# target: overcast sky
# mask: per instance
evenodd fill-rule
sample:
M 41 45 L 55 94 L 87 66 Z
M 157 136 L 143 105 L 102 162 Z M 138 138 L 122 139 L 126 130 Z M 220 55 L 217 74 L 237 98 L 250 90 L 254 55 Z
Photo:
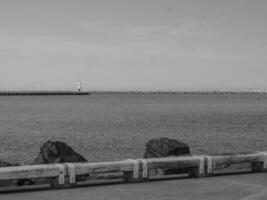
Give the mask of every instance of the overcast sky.
M 193 1 L 187 0 L 88 0 L 80 1 L 34 0 L 30 1 L 22 0 L 0 0 L 0 90 L 11 89 L 76 89 L 78 80 L 82 81 L 83 90 L 211 90 L 215 89 L 225 90 L 267 89 L 267 1 L 253 0 L 197 0 Z

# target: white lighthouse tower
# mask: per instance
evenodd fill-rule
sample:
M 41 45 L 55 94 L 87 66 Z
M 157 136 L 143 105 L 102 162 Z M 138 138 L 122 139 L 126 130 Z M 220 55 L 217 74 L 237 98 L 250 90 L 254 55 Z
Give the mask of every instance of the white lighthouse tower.
M 78 84 L 78 92 L 81 92 L 81 81 L 79 79 Z

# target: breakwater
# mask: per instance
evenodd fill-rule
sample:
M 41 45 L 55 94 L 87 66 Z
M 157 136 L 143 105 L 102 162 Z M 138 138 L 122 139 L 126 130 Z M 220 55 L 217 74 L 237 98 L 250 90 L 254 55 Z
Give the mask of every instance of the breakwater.
M 88 95 L 91 93 L 87 92 L 69 91 L 0 91 L 0 96 L 43 96 L 60 95 Z

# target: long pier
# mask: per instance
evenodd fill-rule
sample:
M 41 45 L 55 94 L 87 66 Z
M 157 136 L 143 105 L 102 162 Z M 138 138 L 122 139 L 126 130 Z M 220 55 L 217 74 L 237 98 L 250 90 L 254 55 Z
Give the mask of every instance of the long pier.
M 91 94 L 89 92 L 75 91 L 0 91 L 0 96 L 40 96 L 63 95 L 87 95 Z

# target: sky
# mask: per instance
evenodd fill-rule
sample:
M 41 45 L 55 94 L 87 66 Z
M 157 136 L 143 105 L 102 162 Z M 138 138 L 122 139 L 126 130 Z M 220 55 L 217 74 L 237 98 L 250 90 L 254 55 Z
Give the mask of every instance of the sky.
M 267 1 L 262 0 L 135 0 L 18 0 L 0 0 L 0 90 L 76 90 L 78 80 L 82 80 L 82 90 L 143 91 L 173 91 L 196 90 L 238 90 L 267 89 Z

